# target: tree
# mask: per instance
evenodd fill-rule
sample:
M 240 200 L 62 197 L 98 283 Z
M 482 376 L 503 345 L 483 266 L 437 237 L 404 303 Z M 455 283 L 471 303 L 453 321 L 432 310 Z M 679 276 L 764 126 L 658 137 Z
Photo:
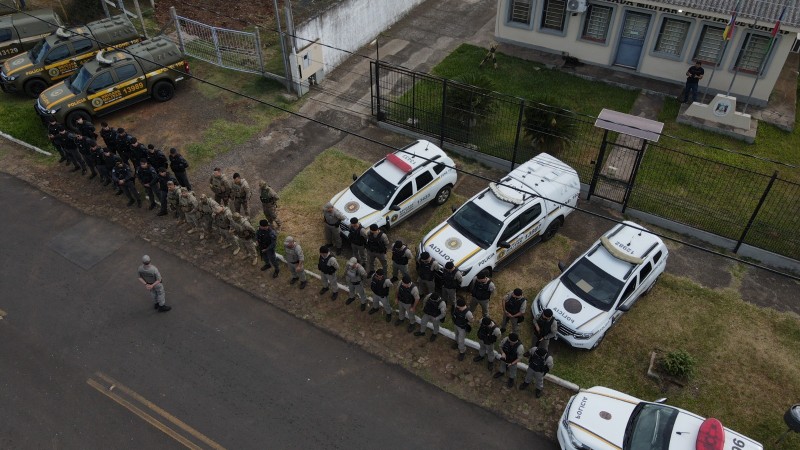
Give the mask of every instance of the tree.
M 524 134 L 530 141 L 535 150 L 556 153 L 572 146 L 578 132 L 578 120 L 573 112 L 554 105 L 557 103 L 549 98 L 542 103 L 534 103 L 525 107 L 524 118 Z
M 490 113 L 495 99 L 491 94 L 494 86 L 493 81 L 485 75 L 475 72 L 469 72 L 453 79 L 447 84 L 445 122 L 448 136 L 462 142 L 469 142 L 472 128 Z

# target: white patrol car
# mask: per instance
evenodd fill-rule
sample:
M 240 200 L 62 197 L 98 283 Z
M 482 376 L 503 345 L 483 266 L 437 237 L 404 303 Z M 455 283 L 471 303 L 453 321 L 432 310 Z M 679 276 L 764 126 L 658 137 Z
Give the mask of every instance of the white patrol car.
M 750 450 L 764 450 L 761 444 L 725 427 L 716 418 L 705 419 L 695 414 L 663 403 L 665 399 L 648 402 L 605 387 L 593 387 L 582 391 L 571 398 L 559 423 L 557 436 L 561 448 L 565 450 Z
M 558 337 L 574 347 L 589 349 L 597 347 L 609 329 L 641 296 L 649 291 L 665 268 L 668 255 L 668 250 L 663 241 L 636 223 L 626 221 L 607 232 L 557 278 L 546 285 L 538 295 L 532 305 L 532 311 L 536 317 L 545 309 L 551 309 L 558 322 Z
M 446 202 L 457 179 L 454 161 L 446 153 L 433 143 L 423 140 L 419 140 L 381 159 L 359 177 L 353 176 L 354 182 L 351 186 L 335 195 L 330 202 L 348 218 L 340 225 L 343 236 L 349 236 L 349 219 L 353 217 L 357 217 L 364 228 L 376 223 L 380 227 L 390 228 L 431 202 L 440 205 Z
M 451 260 L 463 272 L 462 286 L 467 286 L 478 273 L 484 270 L 492 271 L 516 252 L 529 244 L 547 240 L 553 236 L 576 205 L 580 189 L 578 174 L 574 169 L 549 154 L 542 153 L 518 167 L 497 183 L 490 183 L 489 187 L 477 194 L 458 209 L 446 220 L 426 235 L 419 246 L 418 252 L 427 251 L 442 265 Z

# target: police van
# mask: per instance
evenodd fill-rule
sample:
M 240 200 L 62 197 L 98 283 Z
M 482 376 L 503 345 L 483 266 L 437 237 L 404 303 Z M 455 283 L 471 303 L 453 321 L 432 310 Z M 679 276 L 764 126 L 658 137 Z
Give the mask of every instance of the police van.
M 189 66 L 180 50 L 174 43 L 163 37 L 156 37 L 128 47 L 124 50 L 115 50 L 108 52 L 99 52 L 94 60 L 85 64 L 78 73 L 63 82 L 53 86 L 42 92 L 35 104 L 36 111 L 41 117 L 53 116 L 59 123 L 63 123 L 69 128 L 75 130 L 77 119 L 81 117 L 86 121 L 92 116 L 101 116 L 149 98 L 161 102 L 169 100 L 174 96 L 175 85 L 189 73 Z
M 139 34 L 127 17 L 121 15 L 93 22 L 84 26 L 68 29 L 60 28 L 53 34 L 40 41 L 34 48 L 29 51 L 11 58 L 4 63 L 0 75 L 0 86 L 4 92 L 23 92 L 34 99 L 47 87 L 70 76 L 79 70 L 84 63 L 91 61 L 99 50 L 121 48 L 141 41 Z
M 11 57 L 26 51 L 33 47 L 40 41 L 55 31 L 62 24 L 59 17 L 52 9 L 40 9 L 21 13 L 11 14 L 0 16 L 0 63 Z M 4 12 L 1 6 L 0 12 Z
M 542 153 L 518 167 L 497 183 L 490 183 L 489 187 L 480 192 L 455 211 L 447 220 L 436 227 L 424 237 L 418 248 L 419 253 L 427 251 L 442 265 L 449 261 L 453 262 L 463 275 L 462 286 L 467 286 L 477 274 L 484 270 L 493 271 L 500 265 L 509 262 L 511 257 L 529 245 L 552 238 L 576 205 L 580 190 L 580 184 L 577 172 L 571 167 L 549 154 Z
M 573 347 L 588 349 L 597 347 L 611 327 L 640 297 L 648 292 L 665 269 L 669 251 L 662 240 L 634 222 L 626 221 L 608 231 L 558 277 L 545 286 L 537 296 L 531 307 L 536 317 L 545 309 L 551 309 L 558 322 L 558 337 Z
M 396 225 L 431 202 L 439 206 L 447 201 L 457 180 L 457 173 L 454 167 L 454 162 L 444 151 L 434 144 L 425 140 L 419 140 L 387 156 L 376 163 L 360 176 L 353 175 L 354 183 L 333 197 L 330 203 L 349 218 L 357 217 L 364 227 L 374 224 L 387 229 Z M 340 225 L 342 235 L 349 236 L 349 221 Z

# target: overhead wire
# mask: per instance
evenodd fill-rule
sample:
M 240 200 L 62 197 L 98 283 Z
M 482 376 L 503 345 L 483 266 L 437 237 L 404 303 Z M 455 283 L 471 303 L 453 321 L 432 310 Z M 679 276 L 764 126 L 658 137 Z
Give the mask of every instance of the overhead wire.
M 214 82 L 200 78 L 192 74 L 168 67 L 162 64 L 137 55 L 137 58 L 164 69 L 179 73 L 190 78 L 229 93 L 261 104 L 300 118 L 332 129 L 397 152 L 407 153 L 424 160 L 441 164 L 435 160 L 411 153 L 402 148 L 398 149 L 392 145 L 341 127 L 300 113 L 235 90 Z M 622 224 L 624 221 L 543 196 L 531 191 L 491 179 L 483 175 L 466 170 L 455 165 L 444 165 L 448 168 L 469 176 L 520 192 L 524 195 L 531 195 L 561 206 L 616 224 Z M 649 230 L 639 226 L 626 225 L 637 230 L 648 233 L 673 242 L 749 266 L 761 269 L 771 273 L 795 280 L 800 281 L 800 276 L 786 273 L 770 267 L 742 259 L 683 240 Z M 59 26 L 53 23 L 15 7 L 18 12 L 50 25 Z M 106 48 L 111 46 L 91 36 L 87 38 Z M 78 35 L 78 34 L 69 29 L 65 31 Z M 117 51 L 127 52 L 126 48 Z

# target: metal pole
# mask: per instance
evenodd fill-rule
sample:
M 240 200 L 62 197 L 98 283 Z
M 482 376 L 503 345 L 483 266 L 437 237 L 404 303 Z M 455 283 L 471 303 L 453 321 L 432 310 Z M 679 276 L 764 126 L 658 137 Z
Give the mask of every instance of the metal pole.
M 146 39 L 149 39 L 149 37 L 145 24 L 141 9 L 138 0 L 133 0 L 134 2 L 135 8 L 141 23 L 143 31 L 144 34 Z
M 599 150 L 597 161 L 595 163 L 595 168 L 589 188 L 587 195 L 587 200 L 589 200 L 594 193 L 600 174 L 607 145 L 608 130 L 604 130 L 603 140 L 601 146 Z
M 621 212 L 624 213 L 627 206 L 628 201 L 635 182 L 636 177 L 647 146 L 648 142 L 647 140 L 642 139 L 642 144 L 640 149 L 637 153 L 634 164 L 633 170 L 629 180 L 626 186 L 623 202 L 622 208 Z
M 107 18 L 110 18 L 111 16 L 108 7 L 106 3 L 106 0 L 100 0 L 102 7 Z
M 516 134 L 514 144 L 512 155 L 511 166 L 512 171 L 515 167 L 520 137 L 520 135 L 522 132 L 522 124 L 524 113 L 525 104 L 525 100 L 521 98 L 516 130 Z
M 724 55 L 728 44 L 728 40 L 724 40 L 718 59 L 715 65 L 712 69 L 712 71 L 709 77 L 706 88 L 703 93 L 702 103 L 705 103 L 707 94 L 709 89 L 710 89 L 711 83 L 717 67 L 721 66 Z
M 292 37 L 292 56 L 294 57 L 294 61 L 289 57 L 288 52 L 286 57 L 287 61 L 287 66 L 289 70 L 286 75 L 289 86 L 293 84 L 293 75 L 291 69 L 293 63 L 296 63 L 297 43 L 293 36 L 295 35 L 295 30 L 293 20 L 293 14 L 290 0 L 287 0 L 285 4 L 285 16 L 287 32 L 290 37 Z M 298 97 L 302 94 L 300 84 L 298 81 L 297 86 L 297 92 Z
M 260 37 L 260 29 L 257 25 L 254 28 L 254 36 L 257 58 L 258 56 L 259 66 L 260 72 L 263 76 L 265 72 L 263 60 L 262 49 Z M 287 84 L 287 90 L 290 88 Z
M 220 49 L 219 41 L 218 40 L 216 28 L 212 27 L 211 29 L 212 35 L 212 39 L 216 54 L 219 66 L 225 67 L 223 64 L 222 57 Z
M 444 148 L 443 147 L 445 136 L 445 124 L 447 96 L 447 79 L 443 79 L 442 105 L 441 103 L 440 129 L 440 148 Z
M 292 77 L 288 75 L 290 70 L 288 57 L 286 49 L 284 34 L 283 34 L 280 16 L 280 13 L 278 5 L 277 0 L 273 0 L 273 5 L 275 13 L 275 19 L 277 27 L 284 69 L 285 77 L 287 81 L 286 86 L 287 90 L 291 93 L 291 88 L 288 81 Z M 262 75 L 264 70 L 262 61 Z
M 377 101 L 376 103 L 377 109 L 376 116 L 378 121 L 384 120 L 384 114 L 381 107 L 381 103 L 382 99 L 381 100 L 380 79 L 380 63 L 376 61 L 375 68 L 375 83 L 376 97 Z
M 171 6 L 169 10 L 171 17 L 175 24 L 176 28 L 176 33 L 178 40 L 179 48 L 184 55 L 186 52 L 185 48 L 185 44 L 182 36 L 182 32 L 179 19 L 174 6 Z
M 737 57 L 734 61 L 734 73 L 730 84 L 726 93 L 727 96 L 729 96 L 735 80 L 739 70 L 736 60 L 738 60 L 738 55 Z M 752 26 L 751 25 L 751 29 L 755 29 L 758 23 L 758 17 L 757 15 Z M 741 48 L 739 52 L 740 57 L 744 50 L 744 48 L 745 47 Z
M 733 251 L 736 254 L 744 241 L 752 226 L 772 187 L 778 175 L 778 171 L 774 171 L 774 172 L 758 203 L 745 228 Z
M 370 74 L 370 79 L 371 101 L 371 114 L 375 116 L 375 104 L 376 94 L 375 89 L 376 91 L 375 83 L 373 77 L 373 69 L 371 68 L 369 72 Z M 373 62 L 369 62 L 372 67 L 377 63 Z
M 412 89 L 411 87 L 412 95 L 412 108 L 411 123 L 412 127 L 416 128 L 416 72 L 412 72 Z

